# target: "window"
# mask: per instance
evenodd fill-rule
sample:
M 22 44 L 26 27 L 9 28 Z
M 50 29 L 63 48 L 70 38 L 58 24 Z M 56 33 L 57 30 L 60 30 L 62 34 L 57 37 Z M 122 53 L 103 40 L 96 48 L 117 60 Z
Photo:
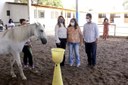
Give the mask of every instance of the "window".
M 67 18 L 71 18 L 71 13 L 69 11 L 67 14 Z
M 55 18 L 57 18 L 59 14 L 57 13 L 59 12 L 55 11 Z
M 75 18 L 75 13 L 73 13 L 73 18 Z
M 98 18 L 106 18 L 106 14 L 100 14 L 99 13 Z
M 53 10 L 52 12 L 51 10 L 51 18 L 54 19 L 54 15 L 55 15 Z
M 114 23 L 114 20 L 115 14 L 110 14 L 110 23 Z
M 57 18 L 59 14 L 58 13 L 57 11 L 52 11 L 51 13 L 51 17 L 52 19 Z
M 124 18 L 128 18 L 128 14 L 124 14 Z
M 110 14 L 110 23 L 114 23 L 115 18 L 120 18 L 121 17 L 120 14 Z
M 45 11 L 43 10 L 38 10 L 38 17 L 41 18 L 45 18 Z
M 64 16 L 66 19 L 67 14 L 65 11 L 65 16 Z
M 37 18 L 37 10 L 34 10 L 34 18 Z
M 114 16 L 114 18 L 120 18 L 120 14 L 113 14 Z
M 61 11 L 61 16 L 63 16 L 63 11 Z
M 124 23 L 128 23 L 128 14 L 124 14 Z

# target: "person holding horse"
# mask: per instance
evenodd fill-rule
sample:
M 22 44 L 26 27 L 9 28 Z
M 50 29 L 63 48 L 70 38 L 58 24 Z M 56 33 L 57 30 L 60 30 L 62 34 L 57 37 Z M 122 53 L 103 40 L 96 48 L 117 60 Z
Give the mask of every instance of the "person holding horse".
M 23 59 L 23 63 L 25 68 L 28 67 L 28 64 L 30 68 L 34 68 L 33 62 L 32 49 L 31 51 L 32 44 L 31 46 L 30 38 L 25 44 L 22 51 L 23 51 L 24 55 Z M 25 19 L 20 19 L 20 24 L 23 26 L 25 26 L 27 23 Z
M 56 45 L 59 49 L 60 48 L 66 49 L 67 35 L 67 29 L 65 25 L 65 20 L 63 16 L 59 16 L 57 22 L 56 26 L 55 27 L 55 37 Z M 64 66 L 65 59 L 65 55 L 64 55 L 62 63 L 59 65 Z

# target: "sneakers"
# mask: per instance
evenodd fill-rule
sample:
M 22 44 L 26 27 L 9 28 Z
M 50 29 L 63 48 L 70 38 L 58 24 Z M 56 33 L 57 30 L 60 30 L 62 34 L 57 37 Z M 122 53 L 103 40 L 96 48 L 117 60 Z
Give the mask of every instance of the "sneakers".
M 33 65 L 31 66 L 29 66 L 29 68 L 30 70 L 35 68 L 35 66 Z
M 28 68 L 28 65 L 24 65 L 23 68 Z
M 71 63 L 70 66 L 73 66 L 73 63 Z
M 78 67 L 80 66 L 80 63 L 79 63 L 75 66 Z
M 79 63 L 75 66 L 78 67 L 80 66 L 80 63 Z M 73 63 L 71 63 L 70 66 L 73 66 Z
M 29 68 L 30 69 L 34 69 L 36 67 L 34 65 L 30 66 L 28 65 L 24 65 L 23 68 L 25 69 Z

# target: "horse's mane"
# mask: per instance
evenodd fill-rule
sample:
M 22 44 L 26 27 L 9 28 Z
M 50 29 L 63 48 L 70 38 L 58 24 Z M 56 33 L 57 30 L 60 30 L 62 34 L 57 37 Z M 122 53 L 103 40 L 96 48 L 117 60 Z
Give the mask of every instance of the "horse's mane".
M 14 29 L 10 29 L 3 32 L 2 37 L 3 38 L 7 38 L 16 42 L 20 42 L 25 40 L 29 38 L 31 35 L 32 37 L 32 28 L 36 25 L 34 24 L 29 24 L 25 26 L 17 26 L 12 28 Z

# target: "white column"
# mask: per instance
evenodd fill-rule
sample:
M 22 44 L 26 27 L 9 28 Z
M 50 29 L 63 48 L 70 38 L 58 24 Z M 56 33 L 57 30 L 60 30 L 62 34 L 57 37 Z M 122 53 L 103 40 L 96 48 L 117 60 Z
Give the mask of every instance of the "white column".
M 31 0 L 28 0 L 28 17 L 29 23 L 32 23 L 32 21 L 31 18 L 32 20 L 31 13 L 32 13 L 31 10 L 32 9 L 31 4 Z
M 79 22 L 79 18 L 78 9 L 78 0 L 76 0 L 76 16 L 77 22 Z

